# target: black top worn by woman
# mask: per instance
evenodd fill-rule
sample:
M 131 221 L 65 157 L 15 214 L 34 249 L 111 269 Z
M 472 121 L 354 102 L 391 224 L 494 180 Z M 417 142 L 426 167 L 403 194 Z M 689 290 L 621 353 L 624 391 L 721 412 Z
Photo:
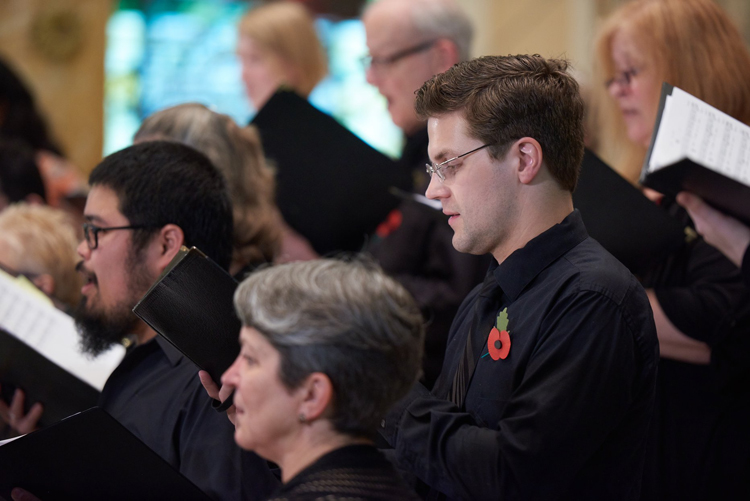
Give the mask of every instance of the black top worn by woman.
M 415 501 L 420 499 L 406 485 L 391 464 L 375 447 L 367 445 L 351 445 L 333 451 L 323 456 L 299 473 L 287 483 L 282 485 L 269 501 L 311 501 L 318 500 L 333 501 L 337 500 L 358 501 Z
M 744 368 L 750 358 L 750 343 L 729 339 L 731 334 L 727 319 L 746 293 L 739 270 L 717 250 L 701 239 L 697 239 L 671 255 L 641 278 L 644 287 L 653 289 L 667 318 L 685 335 L 707 344 L 712 350 L 712 365 L 700 365 L 662 358 L 659 367 L 655 405 L 649 440 L 650 444 L 643 483 L 643 500 L 737 499 L 738 492 L 749 492 L 747 476 L 738 474 L 740 470 L 748 468 L 750 453 L 750 429 L 746 426 L 750 417 L 750 378 L 727 374 Z M 670 200 L 662 206 L 688 224 L 689 220 L 686 213 Z M 727 363 L 726 352 L 731 352 L 733 363 Z M 721 360 L 717 365 L 717 355 Z

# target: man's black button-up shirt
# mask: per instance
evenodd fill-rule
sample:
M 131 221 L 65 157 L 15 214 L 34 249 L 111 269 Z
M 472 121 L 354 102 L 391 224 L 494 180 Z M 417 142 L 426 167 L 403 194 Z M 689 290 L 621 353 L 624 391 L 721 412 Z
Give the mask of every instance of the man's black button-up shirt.
M 453 499 L 635 499 L 639 495 L 645 449 L 646 432 L 653 405 L 658 349 L 657 337 L 649 303 L 644 290 L 628 270 L 588 236 L 579 213 L 575 210 L 561 223 L 542 233 L 498 265 L 494 262 L 487 275 L 502 290 L 499 311 L 506 309 L 510 348 L 505 359 L 499 358 L 496 344 L 490 354 L 487 337 L 496 322 L 481 327 L 481 348 L 462 411 L 449 401 L 451 383 L 463 353 L 480 285 L 465 299 L 452 326 L 443 369 L 432 393 L 419 385 L 390 411 L 380 432 L 394 448 L 399 466 L 415 474 L 432 488 Z

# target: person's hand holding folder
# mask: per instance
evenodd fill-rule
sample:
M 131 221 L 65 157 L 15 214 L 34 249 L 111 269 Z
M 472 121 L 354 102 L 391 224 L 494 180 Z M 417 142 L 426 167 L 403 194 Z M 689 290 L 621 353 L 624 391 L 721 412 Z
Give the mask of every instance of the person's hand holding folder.
M 31 406 L 27 414 L 24 413 L 25 393 L 20 389 L 16 389 L 14 393 L 10 405 L 0 398 L 0 420 L 10 427 L 14 435 L 23 435 L 32 432 L 38 428 L 38 424 L 43 412 L 43 406 L 38 402 Z
M 677 202 L 686 209 L 695 224 L 697 232 L 711 245 L 715 247 L 737 266 L 741 266 L 743 257 L 750 244 L 750 229 L 740 221 L 717 210 L 705 203 L 700 197 L 688 192 L 682 192 L 677 195 Z
M 42 501 L 31 493 L 23 489 L 19 488 L 15 488 L 11 493 L 11 497 L 12 501 Z
M 229 397 L 231 398 L 235 389 L 233 385 L 222 384 L 221 388 L 216 384 L 207 371 L 201 370 L 199 372 L 199 377 L 202 384 L 209 396 L 223 405 Z M 227 416 L 232 423 L 236 425 L 235 417 L 236 413 L 236 406 L 233 404 L 226 408 L 226 412 Z

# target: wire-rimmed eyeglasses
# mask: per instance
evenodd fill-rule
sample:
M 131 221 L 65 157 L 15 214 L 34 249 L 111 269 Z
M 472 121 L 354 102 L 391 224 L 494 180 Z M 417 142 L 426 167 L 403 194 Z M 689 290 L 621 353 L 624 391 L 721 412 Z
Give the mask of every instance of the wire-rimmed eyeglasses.
M 446 178 L 445 173 L 443 172 L 446 167 L 450 167 L 449 163 L 478 151 L 492 145 L 488 143 L 481 146 L 465 153 L 461 154 L 457 156 L 444 161 L 436 165 L 434 164 L 426 164 L 426 171 L 432 178 L 432 174 L 436 174 L 441 182 L 444 182 Z
M 374 69 L 378 67 L 384 67 L 389 66 L 406 57 L 415 54 L 429 50 L 438 40 L 431 40 L 401 50 L 389 56 L 379 57 L 374 57 L 369 55 L 361 57 L 360 59 L 365 69 L 370 68 Z
M 615 76 L 609 79 L 605 83 L 605 88 L 608 89 L 616 82 L 620 87 L 629 87 L 631 83 L 633 78 L 639 74 L 640 70 L 636 68 L 630 68 L 630 69 L 617 73 Z
M 83 230 L 84 238 L 90 250 L 95 250 L 98 246 L 98 235 L 100 232 L 117 230 L 132 230 L 149 228 L 152 226 L 146 225 L 137 225 L 113 227 L 100 227 L 90 223 L 83 223 Z

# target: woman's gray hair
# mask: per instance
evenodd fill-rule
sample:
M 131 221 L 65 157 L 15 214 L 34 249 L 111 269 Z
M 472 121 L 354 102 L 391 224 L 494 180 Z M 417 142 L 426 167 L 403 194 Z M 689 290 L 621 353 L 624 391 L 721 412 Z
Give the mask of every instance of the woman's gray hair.
M 242 282 L 234 295 L 235 306 L 243 325 L 256 328 L 281 354 L 279 377 L 288 389 L 295 389 L 313 372 L 325 373 L 333 383 L 334 395 L 330 420 L 337 431 L 356 436 L 370 436 L 390 406 L 407 393 L 420 376 L 423 347 L 424 329 L 421 314 L 413 299 L 405 289 L 375 264 L 363 259 L 350 260 L 322 259 L 274 266 L 257 271 Z

